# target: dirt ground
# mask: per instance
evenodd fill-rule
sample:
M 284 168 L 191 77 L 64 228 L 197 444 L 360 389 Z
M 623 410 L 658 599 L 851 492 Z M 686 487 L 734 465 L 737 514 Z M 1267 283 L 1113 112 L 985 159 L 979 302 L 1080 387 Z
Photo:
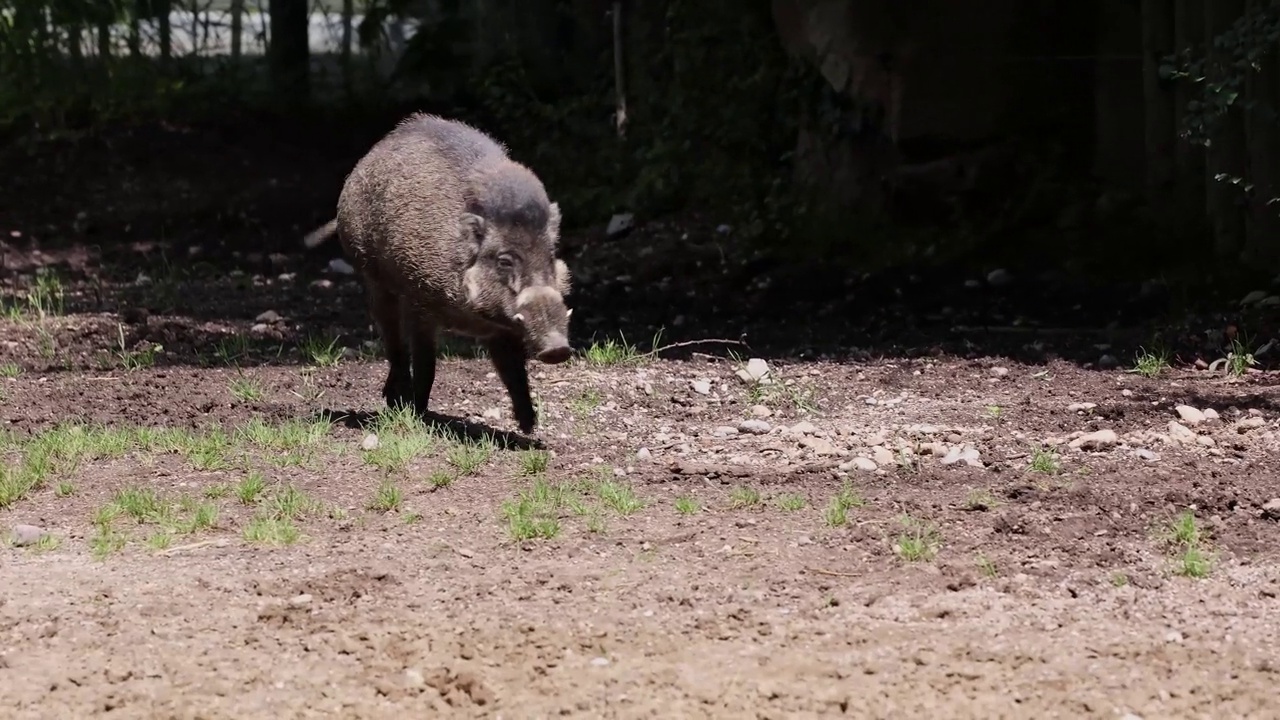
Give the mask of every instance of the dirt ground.
M 535 442 L 514 435 L 507 398 L 486 361 L 459 344 L 439 366 L 430 426 L 381 411 L 382 374 L 356 281 L 327 267 L 336 247 L 308 257 L 296 242 L 336 194 L 336 187 L 305 188 L 302 154 L 285 154 L 292 173 L 248 183 L 297 193 L 257 196 L 213 230 L 208 213 L 149 226 L 144 190 L 81 216 L 37 181 L 7 189 L 32 201 L 5 213 L 5 312 L 0 324 L 0 519 L 0 699 L 13 718 L 390 718 L 421 710 L 433 717 L 736 717 L 1175 718 L 1273 717 L 1279 666 L 1280 418 L 1274 373 L 1262 367 L 1238 376 L 1205 369 L 1220 322 L 1171 340 L 1175 361 L 1152 378 L 1128 371 L 1133 349 L 1114 332 L 1125 308 L 1069 332 L 1056 328 L 1072 315 L 1006 292 L 905 279 L 906 295 L 860 281 L 779 304 L 781 280 L 751 284 L 725 266 L 723 232 L 655 226 L 618 244 L 587 231 L 567 240 L 577 281 L 573 333 L 583 355 L 567 365 L 531 367 L 542 415 Z M 657 326 L 667 341 L 738 340 L 640 357 L 605 342 L 622 331 L 644 353 Z M 56 266 L 58 281 L 32 273 Z

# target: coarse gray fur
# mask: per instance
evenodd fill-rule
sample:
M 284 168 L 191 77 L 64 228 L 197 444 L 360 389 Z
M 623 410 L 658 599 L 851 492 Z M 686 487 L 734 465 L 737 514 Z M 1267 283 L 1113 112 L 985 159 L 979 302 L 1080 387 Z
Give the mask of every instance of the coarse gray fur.
M 538 420 L 529 394 L 526 359 L 530 354 L 548 364 L 569 359 L 568 310 L 562 298 L 569 293 L 571 280 L 567 265 L 555 257 L 561 218 L 558 205 L 550 201 L 541 180 L 528 168 L 510 158 L 501 143 L 465 123 L 427 114 L 416 114 L 403 121 L 364 155 L 347 177 L 338 202 L 337 217 L 307 234 L 303 243 L 310 249 L 336 235 L 353 267 L 362 275 L 372 315 L 385 345 L 390 369 L 382 392 L 389 406 L 409 400 L 417 411 L 426 412 L 435 372 L 436 335 L 442 329 L 482 340 L 509 395 L 520 431 L 530 433 Z

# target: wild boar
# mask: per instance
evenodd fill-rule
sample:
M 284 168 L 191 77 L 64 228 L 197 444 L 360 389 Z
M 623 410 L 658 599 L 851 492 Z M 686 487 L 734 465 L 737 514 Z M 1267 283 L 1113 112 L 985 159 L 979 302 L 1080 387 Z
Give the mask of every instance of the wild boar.
M 571 312 L 564 303 L 572 282 L 566 264 L 555 256 L 562 215 L 534 171 L 510 158 L 504 146 L 483 132 L 464 123 L 428 114 L 415 114 L 402 121 L 359 161 L 344 181 L 335 218 L 307 235 L 303 243 L 310 249 L 336 235 L 353 267 L 361 274 L 369 307 L 384 344 L 390 368 L 382 392 L 389 406 L 410 402 L 417 412 L 426 413 L 435 374 L 436 337 L 441 330 L 481 339 L 510 398 L 520 432 L 530 433 L 538 421 L 530 395 L 526 361 L 529 356 L 549 365 L 570 359 L 568 322 Z

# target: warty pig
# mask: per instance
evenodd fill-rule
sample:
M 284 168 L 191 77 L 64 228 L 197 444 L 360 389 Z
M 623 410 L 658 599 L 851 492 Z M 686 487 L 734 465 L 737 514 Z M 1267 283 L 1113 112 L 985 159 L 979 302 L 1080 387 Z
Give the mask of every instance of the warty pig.
M 443 330 L 481 339 L 511 399 L 514 415 L 521 432 L 530 433 L 537 423 L 525 365 L 528 355 L 551 365 L 569 360 L 567 296 L 571 281 L 567 265 L 555 256 L 561 220 L 559 205 L 550 201 L 541 180 L 528 168 L 510 158 L 503 144 L 465 123 L 427 114 L 415 114 L 404 120 L 365 155 L 347 176 L 338 201 L 336 218 L 307 234 L 304 243 L 310 249 L 336 235 L 353 267 L 361 274 L 370 309 L 384 344 L 390 366 L 382 393 L 389 406 L 411 401 L 414 410 L 425 414 L 434 380 L 437 332 Z

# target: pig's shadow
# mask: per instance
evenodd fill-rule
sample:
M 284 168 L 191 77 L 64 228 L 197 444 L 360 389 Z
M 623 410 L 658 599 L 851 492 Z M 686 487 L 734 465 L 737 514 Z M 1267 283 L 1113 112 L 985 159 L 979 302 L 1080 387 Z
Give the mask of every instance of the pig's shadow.
M 496 429 L 484 423 L 474 423 L 460 417 L 431 412 L 427 412 L 422 418 L 430 430 L 457 442 L 470 441 L 487 441 L 505 449 L 525 450 L 530 449 L 545 449 L 545 445 L 540 439 L 532 438 L 516 433 Z M 323 409 L 316 414 L 315 419 L 342 425 L 351 429 L 368 430 L 377 418 L 377 413 L 365 411 Z

